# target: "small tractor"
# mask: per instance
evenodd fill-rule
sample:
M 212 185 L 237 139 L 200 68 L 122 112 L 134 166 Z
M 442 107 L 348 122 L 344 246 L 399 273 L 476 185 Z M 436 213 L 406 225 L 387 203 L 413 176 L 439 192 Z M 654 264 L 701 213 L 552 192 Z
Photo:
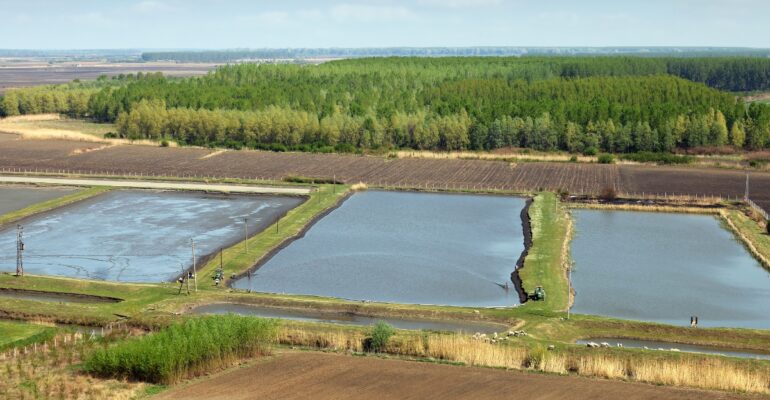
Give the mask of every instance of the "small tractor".
M 544 290 L 541 286 L 537 286 L 532 294 L 529 295 L 529 299 L 535 301 L 544 301 L 546 295 Z

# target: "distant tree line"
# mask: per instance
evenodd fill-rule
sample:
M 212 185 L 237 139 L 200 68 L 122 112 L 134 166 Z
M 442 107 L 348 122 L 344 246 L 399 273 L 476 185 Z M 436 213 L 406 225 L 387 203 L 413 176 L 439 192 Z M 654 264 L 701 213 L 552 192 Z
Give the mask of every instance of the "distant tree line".
M 681 148 L 730 145 L 754 149 L 765 148 L 770 141 L 770 107 L 757 104 L 747 107 L 731 94 L 667 74 L 668 64 L 656 58 L 590 57 L 460 58 L 391 58 L 350 59 L 313 66 L 247 64 L 222 67 L 202 78 L 168 79 L 159 74 L 122 77 L 95 89 L 74 85 L 12 91 L 1 102 L 3 114 L 27 113 L 35 109 L 20 100 L 50 104 L 50 95 L 89 90 L 86 110 L 54 101 L 64 112 L 106 122 L 116 122 L 121 135 L 131 138 L 172 138 L 186 144 L 261 148 L 267 145 L 361 148 L 406 148 L 447 150 L 492 149 L 509 146 L 578 152 L 666 152 Z M 723 63 L 722 59 L 708 59 L 700 69 L 682 69 L 703 79 L 731 69 L 753 64 Z
M 158 51 L 141 53 L 141 58 L 145 61 L 162 61 L 220 63 L 230 63 L 245 60 L 290 59 L 299 60 L 317 58 L 405 57 L 422 57 L 523 56 L 569 56 L 573 57 L 596 56 L 672 57 L 686 58 L 701 57 L 770 57 L 770 49 L 710 47 L 526 47 L 504 46 L 481 46 L 479 47 L 398 47 L 376 48 L 284 48 L 205 50 L 199 51 Z

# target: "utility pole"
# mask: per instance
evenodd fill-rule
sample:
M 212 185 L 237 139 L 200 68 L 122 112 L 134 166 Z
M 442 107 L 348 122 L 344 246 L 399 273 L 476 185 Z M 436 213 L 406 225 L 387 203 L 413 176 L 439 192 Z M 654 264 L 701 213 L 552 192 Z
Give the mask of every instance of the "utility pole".
M 746 183 L 745 188 L 744 201 L 748 201 L 749 199 L 749 173 L 747 173 L 746 176 Z
M 195 243 L 194 238 L 191 238 L 191 243 L 192 261 L 193 273 L 193 277 L 195 280 L 195 291 L 197 294 L 197 269 L 196 265 L 195 248 Z M 188 280 L 188 293 L 189 291 L 189 278 Z
M 17 226 L 17 257 L 16 272 L 16 276 L 23 276 L 24 274 L 23 262 L 23 258 L 22 254 L 24 250 L 23 233 L 23 228 L 19 223 Z
M 248 252 L 248 236 L 247 219 L 248 218 L 244 217 L 244 249 L 247 254 Z

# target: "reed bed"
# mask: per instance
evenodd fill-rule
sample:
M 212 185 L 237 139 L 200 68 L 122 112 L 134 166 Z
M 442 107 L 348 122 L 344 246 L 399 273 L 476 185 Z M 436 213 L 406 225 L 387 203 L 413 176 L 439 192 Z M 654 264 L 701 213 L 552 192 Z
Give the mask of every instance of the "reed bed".
M 0 398 L 6 399 L 79 399 L 83 400 L 98 399 L 129 399 L 139 397 L 148 385 L 138 382 L 128 382 L 111 379 L 97 379 L 79 372 L 75 366 L 82 362 L 83 356 L 105 341 L 101 339 L 93 339 L 79 333 L 58 333 L 45 342 L 6 351 L 0 354 Z M 108 341 L 122 338 L 127 332 L 116 332 L 113 336 L 104 339 Z
M 93 375 L 102 377 L 132 379 L 155 383 L 169 384 L 178 382 L 185 378 L 228 366 L 241 359 L 268 354 L 270 344 L 274 342 L 278 331 L 278 324 L 276 320 L 243 317 L 235 315 L 198 317 L 172 325 L 156 333 L 132 340 L 122 342 L 114 346 L 95 351 L 85 360 L 84 369 Z
M 456 362 L 473 366 L 501 368 L 614 379 L 705 389 L 769 394 L 770 390 L 770 366 L 760 365 L 711 357 L 683 355 L 674 359 L 638 354 L 616 353 L 602 349 L 591 353 L 575 349 L 561 350 L 548 350 L 538 345 L 531 347 L 509 344 L 492 344 L 462 335 L 420 334 L 406 334 L 402 333 L 392 338 L 385 349 L 386 353 L 400 356 L 417 357 Z M 352 333 L 341 330 L 333 331 L 306 331 L 300 328 L 285 328 L 280 335 L 280 342 L 287 345 L 295 345 L 334 351 L 362 351 L 365 335 L 359 332 Z

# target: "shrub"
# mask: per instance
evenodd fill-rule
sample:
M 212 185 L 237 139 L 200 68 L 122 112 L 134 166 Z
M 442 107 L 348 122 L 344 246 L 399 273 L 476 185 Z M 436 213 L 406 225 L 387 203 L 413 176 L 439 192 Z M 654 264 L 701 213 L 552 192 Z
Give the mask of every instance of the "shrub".
M 119 343 L 114 346 L 98 350 L 89 355 L 84 364 L 85 371 L 97 376 L 124 379 L 135 379 L 154 383 L 171 384 L 185 378 L 228 365 L 239 359 L 268 353 L 270 344 L 276 340 L 278 324 L 276 320 L 227 315 L 193 318 L 170 326 L 156 333 Z
M 599 197 L 601 199 L 607 201 L 613 201 L 617 198 L 617 194 L 614 188 L 612 187 L 605 187 L 607 188 L 603 189 Z
M 614 155 L 605 153 L 598 156 L 598 162 L 601 164 L 610 164 L 614 163 Z
M 574 163 L 578 161 L 578 157 L 575 155 L 573 155 L 571 156 L 569 161 Z
M 384 350 L 389 340 L 395 333 L 394 328 L 388 324 L 382 321 L 378 321 L 372 328 L 371 337 L 367 341 L 367 349 L 374 352 L 380 352 Z
M 588 148 L 584 149 L 583 154 L 586 156 L 594 156 L 598 154 L 598 149 L 595 147 L 586 147 Z
M 625 160 L 643 163 L 674 164 L 688 164 L 692 162 L 693 158 L 689 156 L 679 155 L 667 153 L 642 152 L 625 154 L 620 157 Z
M 161 141 L 160 146 L 163 147 L 169 147 L 169 143 L 168 140 L 165 139 Z

